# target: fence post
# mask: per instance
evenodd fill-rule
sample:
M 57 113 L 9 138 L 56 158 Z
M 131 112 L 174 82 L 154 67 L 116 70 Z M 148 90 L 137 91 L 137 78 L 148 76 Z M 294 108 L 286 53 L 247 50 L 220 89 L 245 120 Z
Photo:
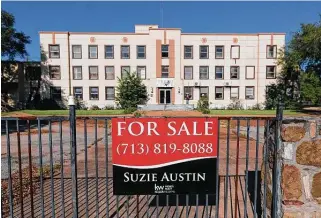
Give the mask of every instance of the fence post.
M 70 136 L 71 166 L 72 172 L 71 170 L 72 178 L 72 196 L 73 214 L 73 218 L 78 218 L 78 194 L 77 173 L 77 158 L 76 137 L 76 120 L 75 101 L 74 96 L 69 96 L 68 103 L 69 107 L 69 111 L 70 131 Z
M 281 131 L 282 122 L 283 118 L 283 114 L 284 104 L 279 102 L 277 106 L 276 115 L 276 131 L 275 140 L 274 159 L 273 180 L 273 202 L 272 209 L 273 207 L 272 217 L 275 218 L 282 217 L 282 208 L 281 195 L 282 197 L 281 188 L 281 177 L 282 159 L 281 152 L 282 148 Z

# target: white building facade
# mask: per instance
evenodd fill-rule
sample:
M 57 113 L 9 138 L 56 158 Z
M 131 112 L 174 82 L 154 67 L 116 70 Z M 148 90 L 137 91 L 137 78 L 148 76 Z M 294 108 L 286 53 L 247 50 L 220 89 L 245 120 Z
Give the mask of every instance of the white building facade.
M 73 94 L 85 102 L 87 106 L 96 105 L 100 107 L 115 105 L 114 101 L 118 77 L 126 76 L 126 71 L 135 72 L 140 76 L 147 87 L 149 98 L 148 104 L 186 104 L 186 95 L 190 96 L 189 104 L 196 104 L 201 96 L 207 96 L 212 108 L 222 108 L 227 106 L 235 99 L 240 101 L 246 108 L 265 101 L 265 94 L 267 87 L 276 81 L 276 76 L 280 69 L 277 65 L 278 50 L 285 45 L 285 33 L 228 34 L 206 33 L 182 33 L 181 29 L 175 28 L 160 28 L 156 25 L 136 25 L 134 33 L 123 33 L 71 32 L 40 32 L 40 40 L 42 51 L 42 67 L 43 79 L 49 84 L 42 90 L 46 97 L 58 100 L 66 99 L 69 94 Z

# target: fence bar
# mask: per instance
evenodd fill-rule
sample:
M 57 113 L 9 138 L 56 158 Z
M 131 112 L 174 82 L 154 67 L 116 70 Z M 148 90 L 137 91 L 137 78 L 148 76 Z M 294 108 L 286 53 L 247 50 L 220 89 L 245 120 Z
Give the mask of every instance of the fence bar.
M 41 202 L 41 213 L 43 218 L 45 217 L 44 214 L 45 213 L 44 208 L 44 195 L 43 178 L 43 167 L 42 150 L 42 135 L 41 130 L 42 132 L 41 124 L 41 120 L 38 120 L 38 136 L 39 154 L 39 158 L 40 176 L 40 184 Z
M 60 150 L 60 161 L 61 165 L 60 174 L 61 180 L 60 178 L 61 187 L 61 191 L 62 205 L 61 203 L 62 209 L 62 217 L 65 217 L 65 203 L 64 182 L 64 156 L 63 149 L 62 132 L 62 122 L 60 119 L 59 124 L 59 132 Z
M 240 140 L 239 142 L 240 136 L 240 120 L 237 120 L 237 146 L 236 163 L 236 169 L 235 186 L 235 210 L 234 217 L 237 218 L 238 212 L 237 214 L 238 206 L 238 185 L 239 169 L 239 144 Z
M 227 133 L 227 145 L 226 162 L 226 174 L 225 179 L 224 202 L 224 218 L 227 218 L 227 214 L 228 206 L 227 207 L 228 199 L 228 185 L 229 169 L 229 147 L 230 131 L 230 120 L 228 120 Z
M 246 159 L 245 180 L 245 188 L 244 194 L 245 192 L 244 209 L 244 217 L 246 218 L 248 217 L 247 210 L 247 201 L 248 185 L 248 174 L 249 154 L 249 140 L 250 120 L 247 120 L 246 137 Z
M 159 195 L 156 195 L 156 213 L 157 213 L 156 217 L 158 218 L 159 216 Z
M 116 195 L 116 212 L 117 218 L 119 218 L 119 195 Z
M 178 218 L 178 206 L 179 196 L 180 195 L 176 194 L 176 211 L 175 209 L 176 213 L 176 218 Z
M 258 214 L 257 205 L 257 189 L 258 183 L 257 185 L 258 181 L 258 158 L 259 142 L 259 127 L 260 129 L 259 124 L 260 124 L 259 120 L 257 120 L 256 141 L 256 146 L 255 163 L 255 186 L 254 190 L 255 188 L 254 197 L 254 217 L 256 218 Z
M 89 216 L 88 205 L 89 201 L 88 190 L 88 155 L 87 134 L 87 123 L 85 118 L 84 120 L 84 142 L 85 160 L 84 166 L 85 168 L 85 190 L 86 188 L 85 195 L 85 199 L 86 203 L 85 206 L 86 214 L 86 218 L 90 217 Z
M 168 217 L 169 209 L 169 197 L 170 196 L 166 195 L 166 217 Z
M 13 204 L 12 187 L 11 169 L 11 158 L 10 143 L 10 139 L 9 124 L 7 119 L 6 122 L 6 129 L 7 147 L 7 151 L 8 169 L 8 190 L 9 202 L 10 216 L 13 217 Z
M 98 121 L 99 120 L 95 119 L 95 127 L 94 132 L 95 148 L 95 178 L 96 194 L 95 192 L 96 196 L 96 217 L 98 217 L 99 213 L 99 206 L 98 201 L 99 203 L 98 188 L 98 143 L 97 139 L 98 141 L 97 132 Z
M 106 210 L 106 214 L 107 218 L 109 217 L 109 205 L 108 188 L 108 121 L 109 120 L 105 119 L 105 159 L 106 163 L 105 168 L 106 166 L 106 179 L 105 183 L 106 187 L 106 203 L 107 201 Z
M 76 136 L 76 116 L 75 105 L 74 96 L 69 96 L 68 105 L 69 105 L 69 109 L 70 129 L 70 148 L 71 154 L 72 182 L 72 194 L 73 214 L 73 218 L 78 218 L 78 194 L 77 173 L 77 157 Z
M 189 206 L 189 196 L 190 195 L 186 194 L 186 217 L 188 217 L 189 213 L 188 204 Z
M 52 213 L 52 217 L 55 218 L 55 207 L 54 190 L 53 172 L 53 162 L 52 145 L 52 123 L 53 122 L 49 121 L 49 141 L 48 146 L 49 144 L 50 161 L 50 172 L 51 188 L 50 186 L 51 194 L 51 203 Z
M 30 193 L 31 211 L 31 217 L 34 218 L 34 207 L 33 190 L 33 183 L 32 166 L 32 161 L 31 144 L 31 135 L 30 126 L 30 122 L 28 119 L 27 123 L 28 133 L 28 153 L 29 171 L 29 176 L 30 184 L 29 182 Z
M 269 137 L 270 137 L 269 125 L 269 121 L 268 119 L 265 123 L 266 134 L 265 135 L 264 151 L 263 155 L 264 159 L 263 158 L 264 168 L 264 176 L 263 199 L 263 217 L 265 218 L 266 216 L 266 197 L 267 179 L 267 168 L 268 158 L 267 154 L 268 150 L 267 151 Z
M 129 195 L 127 195 L 126 202 L 126 212 L 127 218 L 129 217 Z
M 23 206 L 23 201 L 22 178 L 22 171 L 21 154 L 21 146 L 20 135 L 19 120 L 16 120 L 17 134 L 17 140 L 18 152 L 18 156 L 19 174 L 19 182 L 20 190 L 19 188 L 20 202 L 20 206 L 21 216 L 22 218 L 24 217 Z
M 219 195 L 220 190 L 219 188 L 220 184 L 219 169 L 220 150 L 220 120 L 218 120 L 218 124 L 217 129 L 218 129 L 217 144 L 217 151 L 216 168 L 216 173 L 217 171 L 216 178 L 216 208 L 216 212 L 215 217 L 218 218 L 219 216 Z
M 146 214 L 148 218 L 149 216 L 149 195 L 146 195 L 147 199 L 147 209 Z

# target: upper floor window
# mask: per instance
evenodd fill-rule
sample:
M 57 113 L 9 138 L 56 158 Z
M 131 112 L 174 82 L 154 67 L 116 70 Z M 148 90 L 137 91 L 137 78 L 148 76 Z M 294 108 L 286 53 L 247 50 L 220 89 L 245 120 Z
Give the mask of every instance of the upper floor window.
M 209 67 L 207 66 L 200 66 L 199 71 L 200 69 L 199 74 L 199 78 L 202 79 L 209 79 Z
M 89 79 L 92 80 L 97 80 L 99 79 L 98 70 L 98 66 L 89 66 Z
M 82 100 L 83 98 L 83 88 L 81 87 L 74 87 L 74 90 L 73 88 L 75 98 L 78 99 Z
M 115 98 L 115 88 L 113 87 L 105 87 L 106 100 L 114 100 Z
M 239 99 L 239 87 L 231 87 L 230 92 L 230 99 Z
M 61 75 L 60 66 L 49 66 L 49 71 L 50 79 L 53 80 L 59 80 L 61 79 Z
M 112 45 L 106 45 L 105 48 L 105 59 L 114 59 L 114 46 Z
M 163 45 L 161 46 L 162 58 L 168 58 L 169 56 L 169 45 Z
M 193 59 L 193 46 L 184 46 L 184 59 Z
M 184 100 L 193 100 L 193 87 L 191 86 L 184 86 Z M 191 96 L 189 97 L 191 98 L 187 99 L 187 95 Z
M 215 59 L 224 59 L 224 46 L 215 46 Z
M 82 46 L 80 45 L 72 45 L 72 58 L 75 59 L 81 59 L 82 57 Z
M 137 59 L 145 59 L 146 57 L 146 46 L 139 45 L 138 47 L 137 45 Z
M 136 74 L 137 72 L 137 77 L 141 78 L 142 79 L 146 79 L 146 66 L 137 66 L 137 70 Z
M 49 58 L 54 58 L 52 59 L 56 58 L 60 58 L 60 46 L 58 45 L 49 45 Z
M 129 59 L 130 57 L 130 46 L 128 45 L 121 45 L 121 59 Z
M 269 79 L 275 79 L 276 77 L 276 66 L 267 66 L 266 69 L 266 78 Z
M 200 59 L 208 59 L 209 57 L 209 46 L 201 45 L 200 48 Z
M 129 73 L 130 75 L 130 66 L 122 66 L 121 69 L 121 78 L 125 78 Z
M 98 46 L 96 45 L 89 45 L 88 48 L 89 55 L 89 59 L 97 59 L 98 57 Z
M 230 71 L 230 79 L 239 79 L 239 69 L 241 69 L 237 66 L 231 66 Z
M 81 80 L 82 78 L 82 67 L 80 66 L 73 66 L 73 79 L 76 80 Z
M 200 87 L 200 97 L 207 97 L 208 98 L 209 89 L 208 85 L 207 87 Z
M 254 86 L 246 86 L 245 89 L 245 99 L 254 99 Z
M 277 46 L 275 45 L 267 45 L 267 54 L 266 52 L 267 58 L 276 58 L 277 56 Z
M 92 100 L 99 100 L 99 87 L 89 87 L 89 99 Z
M 255 66 L 246 66 L 246 79 L 254 79 L 255 77 Z
M 184 79 L 188 80 L 192 80 L 193 78 L 193 66 L 185 66 L 184 69 Z
M 51 99 L 56 100 L 61 100 L 62 94 L 61 87 L 59 86 L 55 86 L 57 87 L 50 87 L 50 91 Z
M 215 79 L 224 79 L 224 67 L 222 66 L 216 66 L 215 69 Z
M 106 66 L 105 69 L 105 79 L 108 80 L 114 80 L 115 78 L 114 66 Z
M 166 66 L 162 65 L 161 68 L 161 78 L 168 78 L 169 76 L 169 66 Z
M 232 45 L 231 48 L 231 52 L 230 56 L 231 54 L 231 59 L 239 59 L 240 57 L 240 46 L 238 45 Z

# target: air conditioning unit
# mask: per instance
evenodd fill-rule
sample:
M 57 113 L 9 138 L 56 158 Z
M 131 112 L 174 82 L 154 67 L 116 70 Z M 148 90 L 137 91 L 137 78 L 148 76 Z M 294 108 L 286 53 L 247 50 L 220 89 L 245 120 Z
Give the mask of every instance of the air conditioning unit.
M 225 81 L 224 86 L 230 86 L 232 85 L 228 82 L 226 82 Z
M 197 86 L 199 86 L 199 82 L 195 82 L 194 84 L 195 88 Z

